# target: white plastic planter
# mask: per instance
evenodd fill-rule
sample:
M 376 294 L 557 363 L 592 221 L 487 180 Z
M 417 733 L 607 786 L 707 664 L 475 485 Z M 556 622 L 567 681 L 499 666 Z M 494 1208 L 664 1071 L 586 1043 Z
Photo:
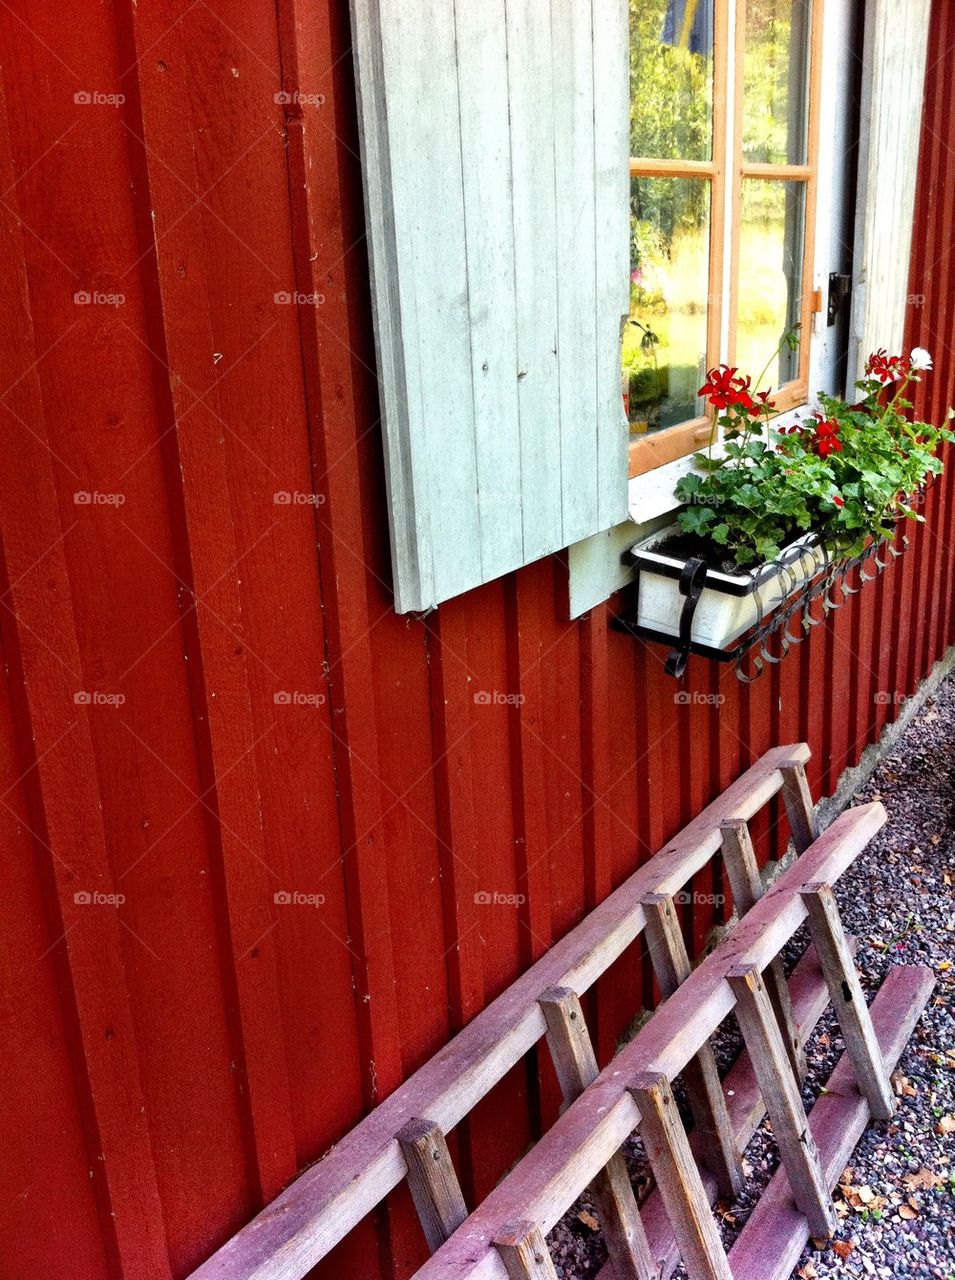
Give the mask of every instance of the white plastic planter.
M 710 569 L 693 616 L 691 635 L 693 643 L 716 649 L 725 649 L 748 629 L 764 619 L 782 603 L 815 577 L 828 562 L 826 553 L 813 535 L 806 535 L 785 549 L 780 562 L 765 563 L 748 572 L 729 574 Z M 678 638 L 685 597 L 680 591 L 679 584 L 686 561 L 649 549 L 682 532 L 675 523 L 636 543 L 631 549 L 631 558 L 639 573 L 636 622 L 640 627 L 664 637 Z

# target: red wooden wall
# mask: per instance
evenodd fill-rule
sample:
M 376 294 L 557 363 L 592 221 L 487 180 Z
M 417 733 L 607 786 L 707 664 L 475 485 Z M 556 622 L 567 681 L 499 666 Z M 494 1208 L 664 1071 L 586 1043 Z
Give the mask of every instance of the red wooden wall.
M 605 606 L 574 625 L 559 620 L 560 564 L 545 561 L 446 605 L 425 622 L 393 614 L 346 0 L 117 0 L 67 8 L 27 1 L 0 9 L 0 280 L 2 465 L 0 469 L 0 828 L 4 865 L 0 954 L 0 1276 L 149 1280 L 183 1276 L 391 1089 L 772 742 L 809 739 L 814 792 L 828 792 L 953 639 L 953 474 L 932 489 L 909 554 L 781 667 L 747 689 L 729 672 L 695 659 L 681 704 L 655 650 L 610 631 Z M 911 337 L 936 353 L 927 406 L 937 417 L 953 398 L 955 122 L 949 55 L 930 65 L 912 284 Z M 552 1082 L 529 1061 L 455 1135 L 469 1195 L 484 1191 L 519 1154 L 553 1106 Z M 321 1270 L 325 1276 L 407 1275 L 423 1245 L 400 1195 Z M 596 1013 L 604 1056 L 649 991 L 637 957 L 626 957 L 598 992 Z M 948 51 L 955 37 L 955 12 L 938 2 L 929 48 Z M 483 904 L 479 894 L 518 895 L 513 905 Z M 296 291 L 321 303 L 277 302 Z

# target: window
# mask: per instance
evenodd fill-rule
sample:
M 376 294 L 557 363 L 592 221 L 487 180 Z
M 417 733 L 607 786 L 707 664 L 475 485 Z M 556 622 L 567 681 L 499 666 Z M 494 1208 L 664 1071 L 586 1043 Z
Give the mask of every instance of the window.
M 351 0 L 387 497 L 397 611 L 423 611 L 552 553 L 568 550 L 569 610 L 573 616 L 622 585 L 630 571 L 621 559 L 634 525 L 662 519 L 674 509 L 673 481 L 710 430 L 696 395 L 706 368 L 725 359 L 757 375 L 791 320 L 802 320 L 804 340 L 795 359 L 786 353 L 767 374 L 782 408 L 807 402 L 809 389 L 842 390 L 855 347 L 902 341 L 929 0 L 860 5 L 854 0 L 503 0 L 435 5 L 432 0 Z M 829 273 L 853 277 L 852 302 L 831 325 L 818 310 Z M 622 316 L 631 438 L 628 481 L 628 427 L 621 395 L 620 329 Z
M 781 411 L 807 400 L 810 320 L 822 301 L 812 290 L 821 0 L 630 0 L 631 159 L 630 164 L 630 311 L 622 348 L 624 401 L 630 426 L 630 474 L 635 475 L 694 451 L 709 438 L 710 426 L 696 393 L 708 368 L 724 359 L 756 377 L 764 369 Z M 795 352 L 780 344 L 785 332 L 798 322 L 805 339 Z

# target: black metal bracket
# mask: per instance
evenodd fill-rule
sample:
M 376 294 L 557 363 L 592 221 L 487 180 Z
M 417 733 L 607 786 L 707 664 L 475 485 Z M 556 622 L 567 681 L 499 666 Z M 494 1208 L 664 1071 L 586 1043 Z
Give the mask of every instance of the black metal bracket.
M 669 653 L 665 663 L 667 673 L 679 678 L 684 674 L 691 653 L 723 663 L 735 663 L 737 679 L 749 684 L 762 674 L 767 664 L 776 665 L 818 625 L 901 555 L 909 542 L 903 534 L 897 546 L 893 540 L 874 541 L 860 554 L 847 560 L 827 562 L 820 572 L 766 617 L 762 618 L 730 648 L 721 650 L 692 641 L 692 621 L 706 578 L 706 563 L 696 558 L 685 563 L 680 576 L 680 591 L 685 597 L 679 625 L 679 637 L 658 632 L 639 624 L 635 597 L 639 596 L 641 569 L 637 570 L 634 584 L 624 590 L 631 608 L 610 618 L 612 628 L 638 639 L 671 646 L 677 638 L 680 646 Z M 751 654 L 752 675 L 744 669 L 744 659 Z M 778 651 L 774 653 L 766 646 L 775 638 L 778 642 Z M 858 585 L 852 586 L 849 575 L 858 571 Z M 792 622 L 798 623 L 797 635 L 789 629 Z
M 684 599 L 679 626 L 679 646 L 668 655 L 665 664 L 666 673 L 681 679 L 687 667 L 692 645 L 692 625 L 697 606 L 706 582 L 707 568 L 705 561 L 699 558 L 690 558 L 683 567 L 679 581 L 679 590 Z

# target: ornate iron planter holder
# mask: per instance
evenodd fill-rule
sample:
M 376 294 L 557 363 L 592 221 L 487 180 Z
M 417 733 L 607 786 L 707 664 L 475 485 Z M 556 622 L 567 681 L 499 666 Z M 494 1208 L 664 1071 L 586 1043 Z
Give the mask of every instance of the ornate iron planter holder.
M 840 607 L 866 583 L 873 580 L 904 552 L 909 540 L 902 535 L 900 547 L 890 540 L 870 544 L 862 553 L 848 560 L 832 561 L 826 558 L 821 569 L 764 617 L 759 600 L 758 585 L 753 593 L 757 604 L 757 621 L 735 643 L 724 649 L 692 641 L 694 615 L 710 571 L 701 558 L 685 562 L 678 584 L 683 601 L 678 638 L 637 623 L 641 573 L 646 572 L 638 566 L 636 580 L 624 596 L 630 606 L 612 619 L 612 627 L 636 637 L 672 647 L 665 664 L 666 673 L 681 679 L 692 653 L 724 663 L 735 663 L 737 679 L 748 684 L 759 678 L 767 664 L 776 665 L 784 659 L 792 646 L 800 644 L 813 628 L 825 622 L 829 614 Z M 786 551 L 772 567 L 789 573 Z M 791 625 L 798 618 L 799 630 L 794 635 Z M 857 573 L 856 585 L 850 580 Z

